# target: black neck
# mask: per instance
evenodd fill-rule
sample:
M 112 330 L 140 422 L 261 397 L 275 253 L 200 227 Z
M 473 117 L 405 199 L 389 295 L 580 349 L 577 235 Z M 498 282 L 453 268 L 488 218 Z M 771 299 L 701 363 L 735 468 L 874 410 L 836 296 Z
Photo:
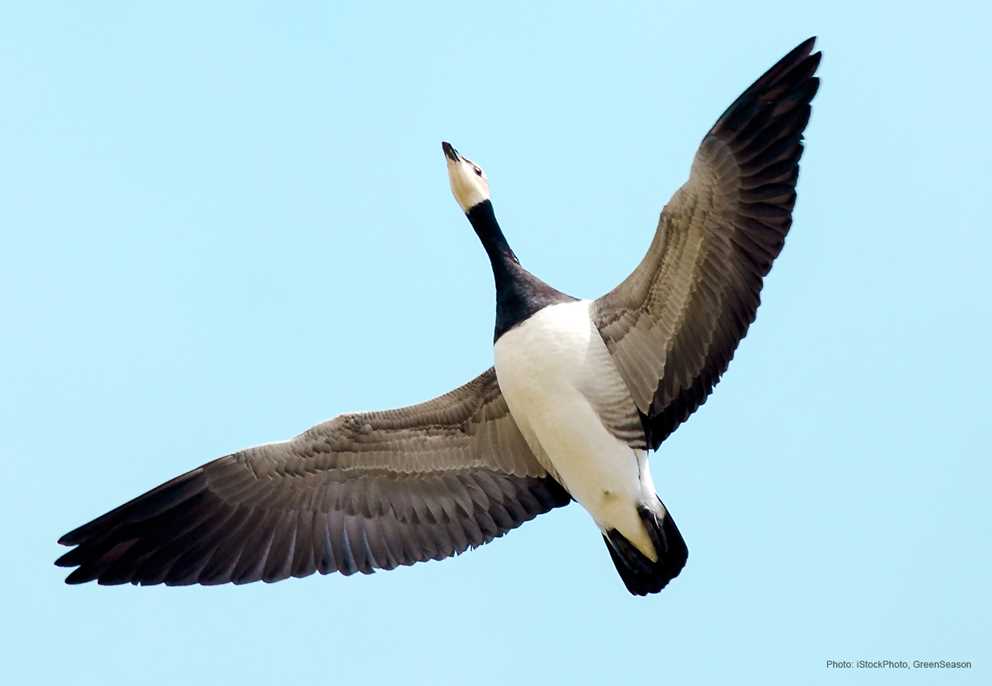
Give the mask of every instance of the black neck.
M 496 219 L 491 200 L 486 200 L 470 208 L 467 214 L 468 218 L 485 249 L 490 260 L 497 283 L 497 288 L 501 287 L 499 282 L 508 275 L 510 270 L 510 265 L 519 265 L 519 261 L 510 247 Z
M 497 307 L 494 339 L 498 340 L 502 335 L 548 305 L 575 299 L 554 289 L 524 269 L 510 247 L 496 220 L 491 201 L 486 200 L 471 208 L 467 213 L 468 218 L 489 256 L 495 280 Z

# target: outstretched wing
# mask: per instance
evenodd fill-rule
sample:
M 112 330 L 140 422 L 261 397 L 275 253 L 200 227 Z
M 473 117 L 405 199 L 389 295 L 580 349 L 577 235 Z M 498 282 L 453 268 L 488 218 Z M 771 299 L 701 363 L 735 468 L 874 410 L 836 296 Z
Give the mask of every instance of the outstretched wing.
M 287 442 L 264 445 L 219 458 L 170 481 L 61 537 L 60 543 L 76 547 L 56 561 L 59 566 L 78 567 L 66 578 L 67 583 L 203 584 L 268 582 L 320 572 L 363 573 L 454 555 L 487 542 L 539 514 L 570 502 L 569 494 L 538 464 L 507 408 L 492 368 L 468 384 L 426 403 L 396 410 L 343 415 L 314 427 Z
M 662 212 L 652 244 L 642 262 L 626 280 L 594 303 L 591 314 L 614 358 L 640 412 L 648 443 L 653 450 L 703 402 L 728 366 L 737 345 L 756 316 L 763 279 L 779 253 L 791 224 L 804 132 L 819 81 L 814 75 L 822 55 L 812 52 L 813 37 L 794 49 L 762 76 L 729 107 L 703 139 L 695 157 L 688 182 L 677 191 Z

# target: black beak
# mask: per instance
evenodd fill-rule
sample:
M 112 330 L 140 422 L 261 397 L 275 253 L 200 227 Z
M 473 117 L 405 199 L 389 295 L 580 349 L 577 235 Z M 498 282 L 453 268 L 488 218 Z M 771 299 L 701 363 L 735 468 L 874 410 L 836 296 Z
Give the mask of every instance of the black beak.
M 449 143 L 443 140 L 441 145 L 444 154 L 450 161 L 457 162 L 461 160 L 460 156 L 456 149 Z

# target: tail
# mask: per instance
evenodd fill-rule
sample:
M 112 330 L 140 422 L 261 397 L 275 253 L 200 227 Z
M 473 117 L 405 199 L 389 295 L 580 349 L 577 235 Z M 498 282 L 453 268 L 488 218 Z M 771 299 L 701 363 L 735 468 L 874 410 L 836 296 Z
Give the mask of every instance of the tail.
M 657 593 L 679 574 L 686 562 L 688 555 L 687 547 L 671 515 L 659 499 L 660 508 L 654 509 L 639 505 L 638 510 L 658 555 L 658 561 L 653 563 L 615 529 L 611 529 L 603 534 L 608 549 L 619 574 L 630 593 L 637 595 Z

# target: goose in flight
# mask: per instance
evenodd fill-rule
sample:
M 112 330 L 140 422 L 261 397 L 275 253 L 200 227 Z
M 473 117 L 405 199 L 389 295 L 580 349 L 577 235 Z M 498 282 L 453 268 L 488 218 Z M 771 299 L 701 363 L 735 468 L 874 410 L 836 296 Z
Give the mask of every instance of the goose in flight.
M 664 208 L 648 252 L 633 272 L 615 289 L 596 300 L 576 299 L 545 283 L 522 267 L 497 223 L 484 171 L 446 142 L 442 144 L 452 191 L 490 258 L 496 289 L 494 366 L 459 388 L 425 403 L 394 410 L 340 415 L 287 441 L 259 446 L 218 458 L 173 479 L 62 536 L 59 543 L 72 547 L 55 564 L 74 568 L 65 581 L 172 585 L 270 582 L 317 573 L 363 573 L 452 556 L 488 542 L 540 514 L 575 500 L 591 514 L 626 588 L 637 596 L 658 592 L 683 569 L 687 548 L 670 512 L 656 494 L 647 457 L 707 399 L 756 315 L 762 283 L 790 230 L 803 136 L 819 81 L 814 75 L 820 60 L 812 37 L 791 51 L 737 98 L 702 138 L 687 181 Z

